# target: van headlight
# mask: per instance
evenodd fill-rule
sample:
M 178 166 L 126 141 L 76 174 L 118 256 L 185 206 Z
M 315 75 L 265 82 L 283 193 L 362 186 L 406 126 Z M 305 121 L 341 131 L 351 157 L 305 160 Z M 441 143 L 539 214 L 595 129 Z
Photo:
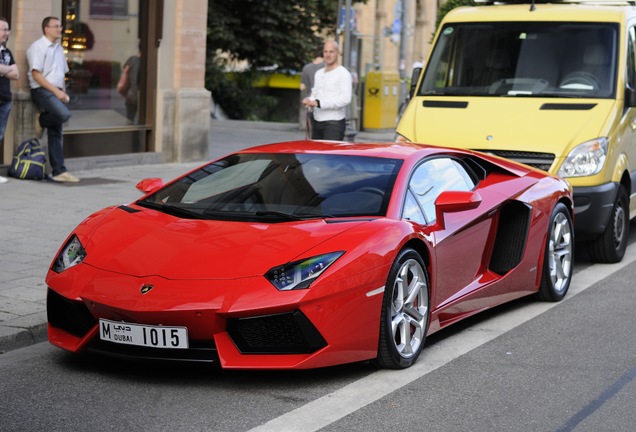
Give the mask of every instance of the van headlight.
M 604 136 L 581 144 L 574 148 L 565 159 L 557 173 L 558 176 L 563 178 L 572 177 L 578 177 L 595 175 L 601 171 L 604 165 L 606 159 L 608 147 L 608 140 Z

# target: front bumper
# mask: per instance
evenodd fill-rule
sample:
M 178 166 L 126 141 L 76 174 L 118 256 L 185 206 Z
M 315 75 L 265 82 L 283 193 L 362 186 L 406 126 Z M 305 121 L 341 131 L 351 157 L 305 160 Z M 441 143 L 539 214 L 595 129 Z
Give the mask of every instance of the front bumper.
M 618 189 L 618 183 L 607 183 L 602 185 L 587 187 L 573 187 L 574 203 L 574 220 L 576 237 L 577 241 L 585 241 L 594 239 L 604 232 L 608 225 Z
M 173 349 L 133 346 L 100 340 L 97 327 L 99 322 L 92 316 L 85 302 L 69 300 L 49 288 L 47 296 L 47 310 L 49 337 L 51 342 L 69 350 L 69 341 L 76 348 L 107 355 L 139 359 L 174 360 L 218 363 L 219 360 L 212 327 L 208 338 L 201 340 L 189 339 L 189 349 Z M 328 345 L 318 331 L 301 311 L 297 310 L 292 312 L 245 318 L 231 318 L 227 320 L 227 335 L 241 354 L 312 354 Z
M 367 296 L 386 280 L 386 268 L 378 267 L 358 277 L 339 278 L 305 290 L 278 291 L 262 277 L 240 280 L 169 280 L 156 276 L 136 278 L 101 270 L 84 263 L 59 274 L 50 271 L 47 277 L 48 290 L 47 305 L 49 342 L 61 348 L 76 353 L 90 351 L 125 358 L 193 361 L 219 363 L 223 368 L 244 369 L 305 369 L 366 360 L 376 357 L 382 295 Z M 99 322 L 102 318 L 109 321 L 153 326 L 184 327 L 188 329 L 189 349 L 128 346 L 100 339 Z M 147 284 L 155 285 L 152 291 L 142 295 L 139 288 Z

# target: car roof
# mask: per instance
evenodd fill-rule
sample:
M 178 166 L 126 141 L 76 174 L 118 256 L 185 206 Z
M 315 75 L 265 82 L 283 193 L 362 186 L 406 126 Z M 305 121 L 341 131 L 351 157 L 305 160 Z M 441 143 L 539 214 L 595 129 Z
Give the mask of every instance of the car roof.
M 299 140 L 267 144 L 243 149 L 234 154 L 263 153 L 317 153 L 339 155 L 375 157 L 401 159 L 411 166 L 426 157 L 438 155 L 451 155 L 457 157 L 472 156 L 497 166 L 517 176 L 523 176 L 536 169 L 517 163 L 513 161 L 492 155 L 465 149 L 406 142 L 388 142 L 366 143 L 311 140 Z
M 418 158 L 430 155 L 439 154 L 456 153 L 467 154 L 468 152 L 458 149 L 410 143 L 393 142 L 364 143 L 329 141 L 307 140 L 300 140 L 296 141 L 292 141 L 268 144 L 244 149 L 237 153 L 321 153 L 338 155 L 367 156 L 372 157 L 393 158 L 407 160 L 416 154 Z

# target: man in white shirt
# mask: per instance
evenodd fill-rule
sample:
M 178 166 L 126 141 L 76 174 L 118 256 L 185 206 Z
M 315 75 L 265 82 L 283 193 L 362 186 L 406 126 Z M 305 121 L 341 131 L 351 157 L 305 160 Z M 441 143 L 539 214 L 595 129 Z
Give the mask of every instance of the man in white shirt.
M 352 77 L 347 69 L 338 64 L 339 47 L 335 40 L 329 40 L 324 43 L 323 54 L 325 67 L 315 72 L 314 85 L 311 95 L 303 100 L 303 105 L 313 110 L 313 117 L 311 123 L 311 139 L 335 140 L 341 141 L 344 139 L 346 124 L 346 107 L 351 104 L 352 94 Z
M 27 58 L 29 66 L 28 75 L 32 99 L 40 112 L 36 117 L 36 136 L 41 137 L 43 128 L 47 128 L 49 157 L 52 169 L 53 180 L 60 182 L 78 182 L 79 179 L 67 172 L 64 162 L 63 144 L 62 139 L 63 125 L 71 116 L 67 106 L 70 99 L 65 90 L 65 75 L 69 70 L 63 49 L 58 42 L 62 38 L 63 27 L 59 19 L 55 17 L 48 17 L 43 20 L 42 25 L 43 36 L 32 44 L 27 51 Z

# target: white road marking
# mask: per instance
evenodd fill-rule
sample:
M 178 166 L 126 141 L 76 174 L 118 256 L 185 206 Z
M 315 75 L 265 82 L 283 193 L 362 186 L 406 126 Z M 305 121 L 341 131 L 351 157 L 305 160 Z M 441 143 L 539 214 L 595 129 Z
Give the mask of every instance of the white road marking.
M 536 302 L 510 312 L 502 313 L 443 340 L 430 347 L 425 347 L 416 364 L 408 369 L 396 371 L 390 370 L 379 370 L 330 394 L 324 396 L 250 430 L 249 432 L 285 432 L 316 431 L 366 406 L 424 376 L 449 362 L 558 305 L 559 303 Z M 616 264 L 598 264 L 592 265 L 574 275 L 568 293 L 563 301 L 566 301 L 603 279 L 636 261 L 636 247 L 631 246 L 627 251 L 623 260 Z

